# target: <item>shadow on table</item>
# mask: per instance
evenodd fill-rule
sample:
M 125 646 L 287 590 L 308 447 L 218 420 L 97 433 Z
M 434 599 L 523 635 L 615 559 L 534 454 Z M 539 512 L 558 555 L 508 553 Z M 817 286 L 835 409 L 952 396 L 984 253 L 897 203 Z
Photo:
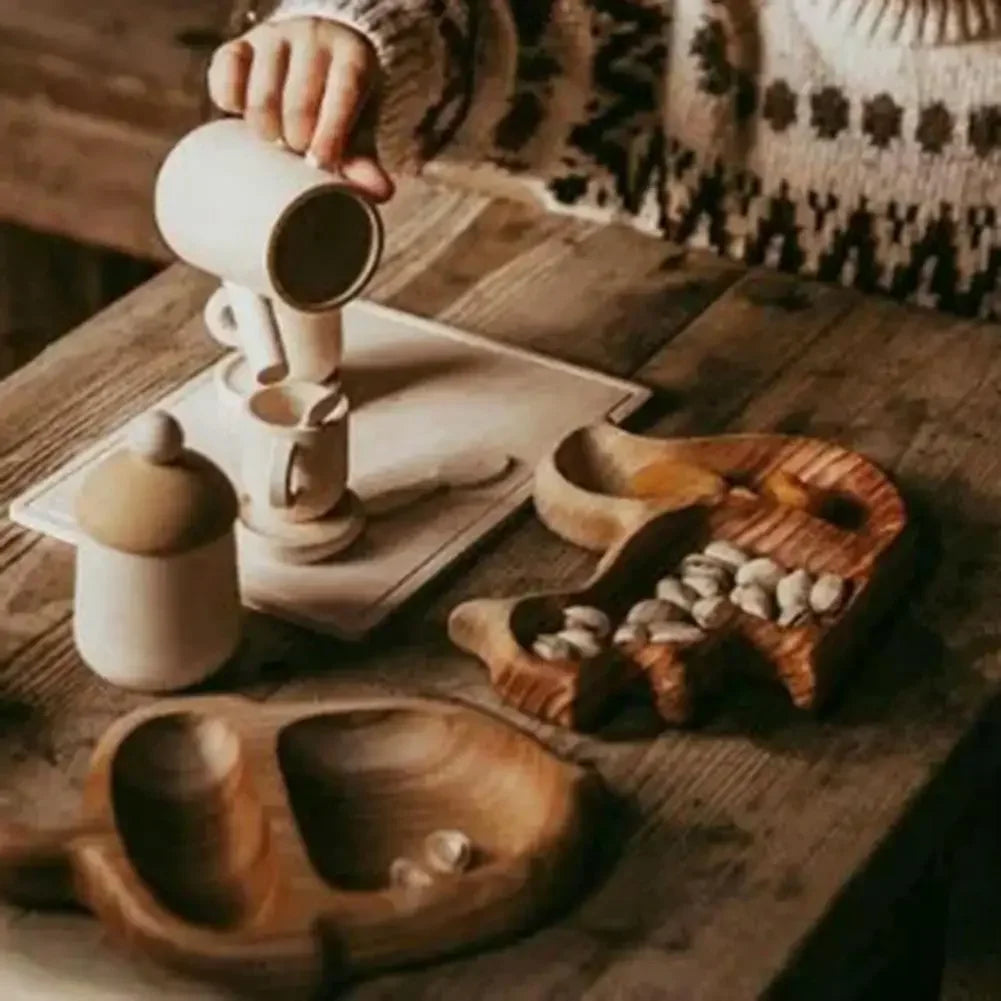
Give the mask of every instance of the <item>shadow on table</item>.
M 447 378 L 483 366 L 483 361 L 471 355 L 388 361 L 349 362 L 345 365 L 342 375 L 342 384 L 354 410 L 366 405 L 394 396 L 416 384 Z

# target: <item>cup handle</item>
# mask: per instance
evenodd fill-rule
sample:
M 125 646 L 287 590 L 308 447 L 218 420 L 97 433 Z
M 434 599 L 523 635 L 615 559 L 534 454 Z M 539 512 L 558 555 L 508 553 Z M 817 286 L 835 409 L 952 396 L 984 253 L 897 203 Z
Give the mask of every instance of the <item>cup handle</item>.
M 246 359 L 258 382 L 266 385 L 280 381 L 288 376 L 288 364 L 274 314 L 270 304 L 265 298 L 241 286 L 226 281 L 224 287 L 239 333 L 239 340 Z
M 239 335 L 229 298 L 224 287 L 220 286 L 212 294 L 206 304 L 203 314 L 204 322 L 209 333 L 217 342 L 226 347 L 236 349 L 240 348 Z
M 295 466 L 295 461 L 299 446 L 296 442 L 276 441 L 272 447 L 269 475 L 269 502 L 272 507 L 279 509 L 288 509 L 295 504 L 297 496 L 292 487 L 292 476 Z

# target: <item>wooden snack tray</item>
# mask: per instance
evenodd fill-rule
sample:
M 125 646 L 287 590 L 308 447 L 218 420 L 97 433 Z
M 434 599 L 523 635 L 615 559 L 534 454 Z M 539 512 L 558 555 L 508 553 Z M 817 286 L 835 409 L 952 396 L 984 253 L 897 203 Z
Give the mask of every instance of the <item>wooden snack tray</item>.
M 246 993 L 308 997 L 324 982 L 442 955 L 524 930 L 566 902 L 585 870 L 586 816 L 601 794 L 594 774 L 557 759 L 536 741 L 486 714 L 449 703 L 410 699 L 346 700 L 304 704 L 260 704 L 229 696 L 167 700 L 119 720 L 104 736 L 93 755 L 79 824 L 69 830 L 42 833 L 11 825 L 0 828 L 0 895 L 28 906 L 80 904 L 95 914 L 118 941 L 183 973 L 211 979 Z M 416 891 L 389 883 L 390 864 L 399 856 L 421 862 L 424 837 L 438 829 L 460 829 L 473 840 L 472 865 L 464 872 L 436 876 L 431 886 Z
M 782 683 L 796 706 L 807 711 L 820 708 L 848 666 L 858 643 L 907 582 L 912 556 L 905 504 L 889 478 L 868 460 L 837 445 L 813 439 L 763 434 L 665 440 L 631 434 L 607 424 L 598 424 L 572 432 L 536 470 L 535 501 L 540 520 L 562 538 L 603 555 L 592 578 L 576 591 L 470 601 L 454 609 L 448 627 L 453 643 L 483 660 L 499 695 L 525 713 L 564 726 L 583 729 L 598 723 L 612 698 L 638 679 L 646 681 L 662 718 L 673 725 L 692 722 L 702 696 L 717 690 L 731 672 L 765 675 Z M 610 648 L 593 660 L 544 661 L 530 650 L 535 636 L 561 628 L 562 609 L 574 605 L 597 605 L 619 623 L 636 600 L 653 595 L 657 579 L 671 572 L 684 554 L 699 551 L 711 539 L 729 540 L 751 554 L 771 557 L 784 568 L 836 574 L 849 581 L 849 597 L 838 613 L 796 628 L 785 628 L 734 609 L 727 625 L 693 646 L 648 645 L 618 650 Z

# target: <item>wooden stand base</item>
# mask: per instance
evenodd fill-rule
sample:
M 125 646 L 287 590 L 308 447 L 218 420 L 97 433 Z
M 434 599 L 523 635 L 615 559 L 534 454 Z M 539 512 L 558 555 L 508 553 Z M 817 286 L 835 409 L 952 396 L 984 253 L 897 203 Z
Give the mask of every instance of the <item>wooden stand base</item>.
M 285 521 L 255 512 L 245 500 L 241 508 L 238 530 L 241 545 L 270 560 L 299 565 L 318 563 L 343 553 L 362 535 L 366 522 L 365 512 L 360 499 L 349 490 L 344 498 L 330 514 L 314 521 L 295 523 Z

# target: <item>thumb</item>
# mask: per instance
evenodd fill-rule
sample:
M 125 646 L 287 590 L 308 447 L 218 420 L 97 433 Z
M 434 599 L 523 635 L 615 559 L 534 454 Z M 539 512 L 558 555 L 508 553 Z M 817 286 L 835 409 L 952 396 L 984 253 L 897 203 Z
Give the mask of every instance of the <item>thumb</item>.
M 378 203 L 387 202 L 395 193 L 395 186 L 388 174 L 374 157 L 362 155 L 348 155 L 342 163 L 339 169 L 345 180 Z
M 352 132 L 348 146 L 339 164 L 331 166 L 344 180 L 377 203 L 388 201 L 395 192 L 395 184 L 379 161 L 376 145 L 376 129 L 378 110 L 375 100 L 369 100 L 364 107 Z M 316 164 L 321 165 L 318 158 L 312 150 L 306 157 Z
M 390 199 L 395 191 L 395 186 L 390 176 L 380 163 L 376 143 L 376 129 L 378 118 L 378 108 L 376 100 L 370 98 L 363 110 L 340 168 L 345 179 L 358 187 L 377 202 L 384 202 Z

